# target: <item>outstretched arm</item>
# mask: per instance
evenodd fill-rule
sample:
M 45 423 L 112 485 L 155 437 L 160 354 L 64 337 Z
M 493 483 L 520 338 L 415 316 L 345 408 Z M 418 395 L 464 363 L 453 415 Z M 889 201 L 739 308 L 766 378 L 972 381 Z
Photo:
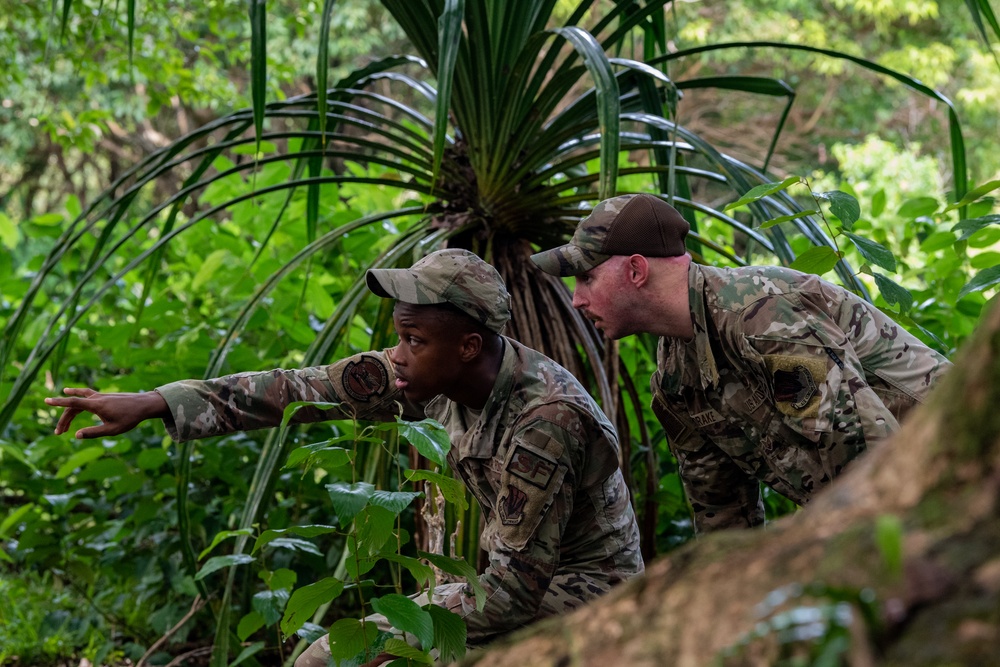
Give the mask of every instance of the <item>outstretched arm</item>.
M 67 388 L 63 390 L 67 397 L 52 397 L 44 399 L 47 405 L 64 408 L 55 428 L 55 434 L 59 435 L 68 431 L 73 419 L 82 412 L 89 412 L 95 415 L 103 422 L 99 425 L 80 429 L 75 433 L 76 438 L 84 439 L 119 435 L 129 431 L 145 420 L 169 416 L 169 410 L 166 402 L 158 392 L 132 393 L 101 393 L 88 388 Z

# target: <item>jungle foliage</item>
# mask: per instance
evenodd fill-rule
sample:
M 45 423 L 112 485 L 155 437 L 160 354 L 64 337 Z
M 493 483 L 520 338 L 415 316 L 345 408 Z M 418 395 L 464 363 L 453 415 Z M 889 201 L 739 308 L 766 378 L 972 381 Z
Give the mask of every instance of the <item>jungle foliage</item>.
M 427 550 L 414 476 L 435 474 L 421 446 L 401 447 L 396 428 L 378 434 L 341 422 L 174 445 L 156 424 L 117 439 L 86 445 L 47 434 L 54 417 L 40 400 L 64 386 L 92 385 L 104 391 L 143 391 L 176 379 L 256 369 L 315 365 L 392 343 L 390 306 L 369 295 L 360 277 L 371 267 L 404 266 L 443 244 L 470 248 L 498 267 L 515 296 L 510 335 L 549 354 L 587 382 L 618 427 L 649 558 L 691 538 L 687 509 L 662 433 L 645 408 L 655 341 L 640 338 L 611 345 L 572 309 L 566 284 L 533 270 L 528 254 L 562 242 L 593 203 L 616 192 L 648 191 L 667 197 L 693 224 L 688 248 L 697 261 L 723 265 L 780 263 L 827 276 L 864 295 L 948 355 L 970 334 L 1000 279 L 995 130 L 977 92 L 989 98 L 989 40 L 1000 36 L 989 2 L 969 2 L 970 13 L 945 20 L 940 39 L 920 50 L 893 28 L 934 20 L 936 2 L 906 3 L 910 13 L 877 13 L 864 3 L 828 30 L 815 3 L 742 3 L 718 18 L 665 3 L 445 0 L 325 3 L 247 3 L 249 16 L 220 1 L 165 12 L 171 3 L 65 1 L 58 13 L 20 2 L 0 21 L 35 26 L 17 46 L 3 29 L 4 48 L 19 58 L 4 93 L 3 113 L 22 120 L 27 109 L 48 138 L 21 133 L 5 157 L 0 225 L 3 331 L 0 343 L 0 562 L 25 579 L 1 582 L 0 594 L 13 598 L 53 589 L 53 608 L 33 617 L 34 604 L 0 624 L 0 657 L 38 663 L 72 654 L 107 663 L 141 656 L 163 636 L 161 657 L 214 646 L 214 664 L 245 660 L 273 664 L 290 658 L 296 630 L 307 636 L 359 615 L 373 588 L 407 593 L 427 576 L 415 553 Z M 447 532 L 457 531 L 452 555 L 476 564 L 476 512 L 443 477 L 433 480 L 448 499 Z M 908 154 L 868 139 L 882 113 L 891 140 L 931 142 L 934 165 L 913 187 L 878 172 L 899 161 L 907 177 L 923 173 Z M 975 136 L 949 98 L 921 80 L 958 61 L 976 72 L 966 90 Z M 795 98 L 814 78 L 832 86 L 802 113 Z M 913 128 L 891 122 L 900 99 L 922 114 Z M 751 41 L 738 17 L 755 11 L 766 16 Z M 811 152 L 828 144 L 842 167 L 814 164 Z M 890 32 L 893 47 L 878 60 L 864 50 Z M 884 156 L 867 170 L 846 145 Z M 348 566 L 363 544 L 373 570 Z M 768 497 L 771 514 L 793 510 L 781 497 Z M 864 92 L 878 86 L 887 92 L 885 109 Z M 348 68 L 342 61 L 371 52 L 378 56 Z M 89 54 L 71 67 L 59 51 Z M 362 496 L 365 503 L 352 515 L 342 503 Z M 301 69 L 314 55 L 319 64 L 307 78 Z M 363 508 L 373 516 L 351 526 Z M 105 97 L 85 103 L 91 88 Z

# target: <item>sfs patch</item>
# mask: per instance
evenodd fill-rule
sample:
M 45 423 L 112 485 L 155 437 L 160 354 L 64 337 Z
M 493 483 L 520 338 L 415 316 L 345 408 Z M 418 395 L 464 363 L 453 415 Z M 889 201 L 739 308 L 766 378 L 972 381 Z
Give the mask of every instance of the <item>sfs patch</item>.
M 525 515 L 524 511 L 529 497 L 524 492 L 512 485 L 507 484 L 507 493 L 498 500 L 498 512 L 503 525 L 519 525 L 523 520 Z
M 787 415 L 798 418 L 809 418 L 818 416 L 820 387 L 827 379 L 827 365 L 821 357 L 787 356 L 780 355 L 765 355 L 765 362 L 771 375 L 774 400 L 778 410 Z
M 388 373 L 383 363 L 374 357 L 363 356 L 360 361 L 348 363 L 343 371 L 341 381 L 345 391 L 352 399 L 363 402 L 367 402 L 374 396 L 382 395 L 388 384 Z
M 505 468 L 508 472 L 522 479 L 526 482 L 542 490 L 546 489 L 557 468 L 557 463 L 523 446 L 517 445 Z

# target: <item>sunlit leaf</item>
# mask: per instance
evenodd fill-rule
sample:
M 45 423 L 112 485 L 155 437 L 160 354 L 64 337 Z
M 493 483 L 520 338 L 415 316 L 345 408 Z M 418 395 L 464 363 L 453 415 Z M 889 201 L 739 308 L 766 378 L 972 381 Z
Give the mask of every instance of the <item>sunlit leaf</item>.
M 257 539 L 251 552 L 253 554 L 273 540 L 287 534 L 297 535 L 303 537 L 315 537 L 319 535 L 327 534 L 338 531 L 336 527 L 327 525 L 304 525 L 300 526 L 294 526 L 284 529 L 270 529 L 263 532 Z
M 806 273 L 822 275 L 833 269 L 836 264 L 840 259 L 840 255 L 833 249 L 827 246 L 816 246 L 807 250 L 800 255 L 791 263 L 790 268 Z
M 819 210 L 811 209 L 787 215 L 780 216 L 766 221 L 760 225 L 758 229 L 767 229 L 781 223 L 807 217 L 818 214 Z
M 958 240 L 966 240 L 978 231 L 991 225 L 1000 224 L 1000 214 L 991 214 L 985 216 L 972 219 L 963 220 L 952 227 L 952 232 L 956 231 L 961 232 Z
M 896 271 L 896 260 L 892 252 L 880 244 L 870 239 L 847 232 L 843 233 L 849 238 L 863 257 L 872 264 L 883 268 L 889 271 Z
M 912 307 L 913 301 L 913 296 L 911 292 L 880 273 L 872 273 L 876 283 L 883 297 L 889 305 L 899 305 L 901 312 L 906 312 Z
M 201 560 L 209 553 L 220 543 L 226 539 L 242 535 L 248 536 L 253 534 L 253 528 L 243 528 L 245 529 L 220 531 L 220 532 L 216 534 L 209 546 L 206 548 L 199 554 L 198 559 Z
M 971 190 L 958 202 L 948 205 L 943 212 L 948 212 L 952 210 L 966 206 L 978 200 L 988 193 L 1000 188 L 1000 179 L 996 179 L 988 182 Z
M 335 661 L 345 660 L 356 656 L 372 646 L 379 632 L 377 625 L 372 622 L 363 623 L 357 619 L 345 618 L 335 622 L 329 629 L 329 639 L 330 657 Z
M 385 616 L 388 622 L 396 629 L 415 635 L 425 649 L 429 649 L 433 643 L 433 622 L 429 613 L 420 607 L 412 600 L 406 596 L 395 594 L 390 594 L 381 597 L 372 599 L 371 603 L 374 610 Z
M 902 204 L 897 213 L 901 217 L 909 219 L 915 219 L 919 217 L 932 215 L 938 210 L 939 204 L 938 199 L 931 197 L 920 197 L 908 200 Z
M 409 481 L 414 482 L 425 480 L 434 484 L 442 494 L 446 502 L 453 504 L 457 506 L 464 511 L 469 505 L 465 495 L 465 486 L 458 480 L 450 476 L 425 470 L 406 470 L 405 475 Z
M 819 193 L 812 193 L 817 199 L 829 201 L 831 211 L 841 222 L 846 230 L 850 230 L 855 222 L 860 218 L 860 205 L 857 199 L 853 196 L 845 192 L 839 191 L 830 191 Z
M 432 419 L 427 419 L 417 422 L 410 422 L 397 418 L 397 424 L 383 424 L 378 427 L 384 430 L 392 428 L 398 428 L 400 435 L 416 448 L 419 453 L 442 467 L 446 466 L 446 458 L 451 446 L 451 442 L 447 432 L 440 423 Z
M 766 197 L 786 189 L 792 185 L 802 182 L 801 176 L 791 176 L 780 182 L 765 183 L 754 187 L 736 201 L 726 205 L 722 211 L 727 211 L 752 203 L 756 202 Z
M 338 597 L 344 591 L 344 583 L 339 579 L 330 577 L 309 585 L 298 588 L 291 595 L 286 605 L 280 627 L 283 635 L 290 635 L 296 632 L 313 614 L 320 606 L 329 602 Z
M 56 479 L 64 479 L 79 468 L 101 457 L 106 451 L 104 447 L 100 446 L 93 446 L 74 452 L 59 469 L 56 474 Z
M 981 271 L 960 290 L 958 297 L 960 299 L 971 293 L 985 290 L 1000 283 L 1000 266 L 995 266 Z
M 203 579 L 210 574 L 226 567 L 244 565 L 254 561 L 254 557 L 247 554 L 230 554 L 232 555 L 221 556 L 210 558 L 194 577 L 196 581 Z

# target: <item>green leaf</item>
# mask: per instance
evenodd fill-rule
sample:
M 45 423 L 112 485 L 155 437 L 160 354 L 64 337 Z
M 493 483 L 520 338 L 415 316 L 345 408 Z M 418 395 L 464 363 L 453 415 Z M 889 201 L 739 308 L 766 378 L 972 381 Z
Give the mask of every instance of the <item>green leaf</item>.
M 141 451 L 137 458 L 137 465 L 144 470 L 155 470 L 170 460 L 167 452 L 162 449 L 156 448 L 150 448 Z
M 801 176 L 791 176 L 780 182 L 774 182 L 766 183 L 756 186 L 743 195 L 740 199 L 727 205 L 723 208 L 723 212 L 727 211 L 752 203 L 756 202 L 763 198 L 784 190 L 794 184 L 802 182 Z
M 320 606 L 329 602 L 338 597 L 344 591 L 344 583 L 339 579 L 330 577 L 309 585 L 298 588 L 291 595 L 286 605 L 280 627 L 282 633 L 287 636 L 293 634 L 309 619 Z
M 433 622 L 430 615 L 426 610 L 422 609 L 411 599 L 405 596 L 396 594 L 390 594 L 377 598 L 373 598 L 371 602 L 373 609 L 386 617 L 387 621 L 395 628 L 416 636 L 423 648 L 428 649 L 433 645 Z
M 872 201 L 871 206 L 872 212 L 871 214 L 873 218 L 879 217 L 885 210 L 887 202 L 887 197 L 884 189 L 880 189 L 872 195 Z
M 220 268 L 231 260 L 231 255 L 229 251 L 225 249 L 220 249 L 209 254 L 205 259 L 191 283 L 191 289 L 195 291 L 201 290 L 208 281 L 212 279 Z
M 908 200 L 901 206 L 897 213 L 901 217 L 909 219 L 914 219 L 925 216 L 929 216 L 935 213 L 939 207 L 939 203 L 937 199 L 932 197 L 920 197 Z
M 899 305 L 901 312 L 906 312 L 911 308 L 914 300 L 911 292 L 880 273 L 873 273 L 876 284 L 886 302 L 890 305 Z
M 337 531 L 337 527 L 326 525 L 306 525 L 302 526 L 294 526 L 284 529 L 270 529 L 263 532 L 257 539 L 251 552 L 253 554 L 273 540 L 287 534 L 292 534 L 304 537 L 314 537 L 320 535 L 332 533 Z
M 773 218 L 763 223 L 759 227 L 760 230 L 767 229 L 781 223 L 818 214 L 819 210 L 811 209 L 810 210 L 802 211 L 791 214 Z
M 872 264 L 894 272 L 897 266 L 895 257 L 891 251 L 875 241 L 854 234 L 850 232 L 843 232 L 852 242 L 862 256 L 866 260 Z
M 323 556 L 323 553 L 312 543 L 306 540 L 294 538 L 285 537 L 274 539 L 268 544 L 268 548 L 277 549 L 286 549 L 294 551 L 299 551 L 312 554 L 318 556 Z
M 982 291 L 1000 283 L 1000 266 L 994 266 L 980 272 L 962 288 L 958 295 L 958 300 L 973 292 Z
M 323 410 L 331 410 L 339 408 L 340 404 L 336 403 L 307 401 L 297 401 L 287 405 L 284 410 L 280 428 L 284 429 L 299 410 L 309 406 Z
M 355 522 L 357 542 L 357 554 L 364 558 L 378 554 L 387 541 L 393 534 L 393 528 L 395 523 L 396 515 L 389 511 L 377 506 L 367 506 L 358 516 Z
M 818 275 L 822 275 L 834 268 L 840 258 L 840 254 L 828 246 L 817 246 L 809 249 L 801 254 L 790 264 L 790 268 L 806 273 L 810 273 Z
M 434 605 L 430 605 L 427 610 L 432 618 L 434 629 L 434 645 L 440 653 L 439 659 L 442 664 L 449 664 L 462 658 L 466 654 L 467 627 L 465 621 L 457 614 L 447 609 Z
M 33 472 L 37 471 L 37 467 L 27 458 L 21 448 L 1 439 L 0 442 L 0 461 L 2 461 L 4 456 L 9 456 L 18 461 L 27 467 Z
M 258 146 L 262 138 L 266 99 L 267 77 L 266 73 L 267 55 L 267 40 L 266 33 L 267 19 L 266 4 L 265 0 L 248 0 L 251 29 L 251 93 L 256 142 Z
M 349 464 L 354 458 L 353 452 L 342 447 L 330 446 L 326 441 L 303 446 L 291 452 L 283 469 L 287 469 L 295 466 L 304 460 L 320 462 L 327 464 L 333 467 L 338 467 Z M 343 438 L 353 440 L 353 436 L 343 436 Z
M 876 543 L 883 560 L 890 573 L 896 576 L 902 573 L 903 557 L 903 528 L 900 519 L 893 515 L 881 515 L 876 519 L 875 534 Z
M 265 626 L 265 620 L 257 611 L 251 611 L 242 617 L 237 628 L 237 635 L 241 641 L 245 641 L 249 636 L 261 628 Z
M 250 563 L 254 561 L 254 557 L 247 554 L 230 554 L 232 555 L 221 556 L 210 558 L 194 577 L 196 581 L 200 580 L 220 569 L 231 566 L 237 566 Z
M 20 235 L 17 227 L 11 219 L 4 213 L 0 211 L 0 242 L 11 251 L 18 245 Z
M 829 201 L 832 214 L 840 220 L 846 230 L 850 230 L 860 217 L 860 206 L 858 200 L 850 194 L 840 191 L 829 191 L 820 193 L 812 193 L 817 199 Z
M 447 432 L 441 424 L 432 419 L 427 419 L 417 422 L 411 422 L 403 420 L 397 417 L 399 432 L 420 454 L 442 467 L 446 465 L 447 454 L 451 447 L 451 442 Z
M 456 505 L 464 512 L 470 506 L 465 495 L 465 487 L 460 481 L 447 475 L 425 470 L 406 470 L 405 475 L 409 481 L 414 482 L 425 480 L 435 485 L 442 494 L 446 502 Z
M 252 599 L 252 608 L 263 617 L 268 626 L 278 622 L 282 618 L 284 609 L 289 600 L 290 596 L 288 591 L 284 589 L 270 591 L 262 591 L 255 594 Z
M 957 240 L 961 241 L 967 239 L 980 230 L 990 225 L 1000 224 L 1000 214 L 992 214 L 985 216 L 961 221 L 952 227 L 952 232 L 962 232 Z
M 262 570 L 259 575 L 265 582 L 270 590 L 286 589 L 291 590 L 294 586 L 297 580 L 298 575 L 292 570 L 285 568 L 279 568 L 273 571 Z
M 996 179 L 988 182 L 971 190 L 958 202 L 949 205 L 943 210 L 946 212 L 969 205 L 981 198 L 986 194 L 994 190 L 1000 189 L 1000 179 Z
M 29 512 L 35 507 L 34 503 L 29 502 L 15 509 L 0 522 L 0 539 L 5 538 L 12 527 L 13 527 Z
M 221 531 L 215 535 L 211 544 L 200 553 L 198 557 L 198 561 L 202 559 L 216 547 L 220 543 L 226 539 L 242 535 L 248 536 L 253 534 L 253 528 L 243 528 L 245 529 Z
M 444 150 L 450 108 L 454 74 L 456 62 L 459 56 L 465 0 L 445 0 L 438 22 L 438 57 L 437 78 L 438 92 L 436 102 L 436 113 L 434 126 L 433 151 L 432 182 L 438 182 Z
M 418 556 L 427 560 L 444 572 L 465 578 L 468 585 L 473 589 L 477 602 L 477 610 L 481 611 L 485 605 L 486 597 L 486 592 L 479 580 L 478 574 L 475 568 L 466 561 L 461 559 L 454 559 L 444 555 L 418 551 Z
M 408 570 L 414 578 L 419 589 L 422 589 L 433 582 L 434 576 L 433 569 L 421 561 L 415 558 L 398 554 L 387 554 L 382 557 L 386 560 L 397 563 Z
M 78 451 L 71 455 L 67 460 L 59 469 L 56 474 L 56 479 L 63 479 L 70 475 L 77 469 L 101 457 L 105 453 L 105 448 L 101 446 L 93 446 Z
M 422 651 L 395 637 L 386 640 L 383 651 L 391 655 L 424 664 L 431 664 L 435 661 L 426 651 Z
M 369 501 L 371 505 L 381 507 L 397 515 L 409 506 L 413 500 L 424 495 L 418 492 L 396 492 L 376 490 L 372 495 Z
M 933 252 L 947 248 L 952 247 L 957 241 L 952 231 L 938 231 L 930 234 L 921 242 L 920 247 L 921 251 L 928 253 Z
M 335 622 L 328 631 L 329 639 L 330 657 L 335 661 L 339 661 L 354 657 L 361 653 L 373 644 L 379 632 L 377 625 L 373 622 L 367 622 L 363 623 L 357 619 L 349 618 L 344 618 Z
M 265 648 L 265 641 L 259 641 L 250 645 L 243 649 L 233 662 L 229 663 L 229 667 L 235 667 L 260 652 Z
M 340 525 L 346 528 L 358 513 L 365 508 L 374 492 L 374 486 L 366 482 L 358 482 L 349 484 L 344 482 L 337 482 L 325 486 L 331 498 Z

